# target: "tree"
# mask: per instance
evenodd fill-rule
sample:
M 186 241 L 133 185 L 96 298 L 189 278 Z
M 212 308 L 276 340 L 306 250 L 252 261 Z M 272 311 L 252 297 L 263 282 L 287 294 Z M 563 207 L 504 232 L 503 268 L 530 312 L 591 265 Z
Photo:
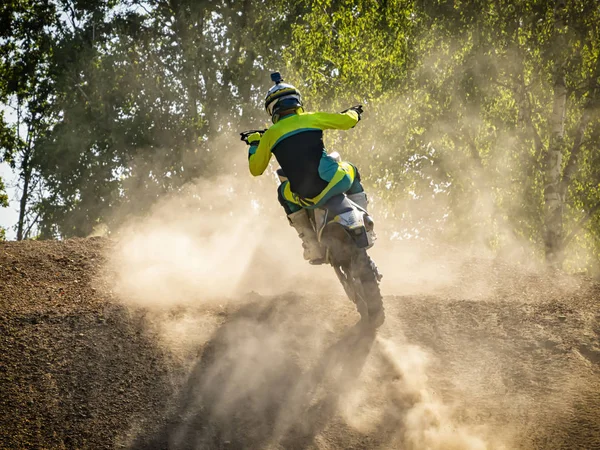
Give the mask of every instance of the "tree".
M 50 196 L 41 203 L 43 236 L 78 236 L 88 234 L 98 222 L 116 223 L 133 214 L 143 214 L 158 197 L 169 191 L 175 190 L 199 176 L 209 176 L 227 165 L 229 140 L 218 139 L 220 135 L 251 123 L 257 118 L 260 88 L 271 68 L 281 60 L 282 49 L 290 35 L 287 18 L 296 18 L 297 2 L 226 2 L 158 1 L 139 9 L 134 2 L 102 24 L 83 22 L 72 36 L 61 40 L 54 53 L 57 84 L 53 107 L 60 118 L 44 143 L 44 151 L 36 162 L 44 178 Z M 72 55 L 68 65 L 58 63 Z M 90 40 L 95 29 L 95 40 Z
M 0 154 L 0 163 L 5 162 L 10 162 L 12 158 L 12 153 L 8 150 L 12 148 L 9 142 L 13 137 L 9 127 L 7 125 L 4 120 L 4 112 L 0 112 L 0 149 L 3 149 L 3 153 Z M 9 207 L 9 199 L 6 191 L 5 184 L 0 176 L 0 208 Z
M 51 91 L 47 73 L 49 56 L 51 52 L 51 40 L 47 29 L 54 23 L 56 12 L 53 5 L 49 2 L 19 1 L 4 1 L 0 7 L 0 71 L 3 81 L 0 85 L 0 99 L 5 108 L 11 109 L 15 118 L 8 126 L 3 119 L 3 137 L 0 142 L 5 158 L 13 167 L 18 168 L 21 195 L 17 231 L 17 240 L 25 239 L 38 219 L 31 207 L 31 197 L 42 181 L 34 168 L 33 163 L 39 139 L 48 129 L 49 102 Z
M 529 257 L 544 258 L 552 267 L 589 268 L 600 253 L 600 118 L 598 114 L 600 3 L 583 0 L 475 0 L 468 2 L 449 0 L 286 0 L 282 1 L 178 0 L 61 0 L 40 2 L 12 0 L 2 6 L 0 18 L 11 29 L 1 36 L 1 102 L 12 105 L 23 126 L 5 125 L 1 136 L 5 159 L 13 161 L 21 176 L 23 215 L 20 237 L 26 236 L 32 220 L 38 218 L 42 237 L 86 236 L 100 221 L 112 227 L 133 214 L 145 214 L 156 199 L 198 178 L 232 170 L 230 152 L 239 153 L 234 131 L 265 123 L 261 105 L 270 70 L 284 68 L 287 79 L 301 88 L 309 109 L 340 110 L 358 102 L 367 105 L 363 123 L 350 133 L 334 135 L 326 144 L 357 164 L 381 214 L 394 224 L 393 233 L 467 244 L 484 244 L 496 252 L 507 252 L 517 244 Z M 43 196 L 32 197 L 31 185 L 43 180 Z
M 379 196 L 388 202 L 388 213 L 406 219 L 408 213 L 421 230 L 434 224 L 451 241 L 480 239 L 497 249 L 509 243 L 506 239 L 525 239 L 541 249 L 550 265 L 561 266 L 565 248 L 597 212 L 598 190 L 594 182 L 596 170 L 591 164 L 599 124 L 593 113 L 597 105 L 599 4 L 577 0 L 553 3 L 539 0 L 484 0 L 473 2 L 365 2 L 312 2 L 305 23 L 296 27 L 292 60 L 304 62 L 298 65 L 299 79 L 307 80 L 310 99 L 351 96 L 369 101 L 369 111 L 377 122 L 372 131 L 356 130 L 357 139 L 340 142 L 349 156 L 361 160 L 357 150 L 371 143 L 368 161 Z M 388 39 L 379 39 L 380 30 L 386 31 Z M 387 77 L 392 81 L 389 85 L 379 81 Z M 406 207 L 413 201 L 418 207 Z

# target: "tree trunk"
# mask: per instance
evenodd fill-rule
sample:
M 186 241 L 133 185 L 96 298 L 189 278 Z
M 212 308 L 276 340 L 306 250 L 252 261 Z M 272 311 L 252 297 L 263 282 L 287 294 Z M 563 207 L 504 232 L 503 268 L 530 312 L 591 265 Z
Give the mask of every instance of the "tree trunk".
M 23 162 L 21 166 L 21 175 L 23 179 L 23 189 L 20 201 L 19 214 L 17 233 L 17 240 L 19 241 L 23 240 L 24 236 L 24 226 L 26 210 L 29 196 L 29 188 L 31 177 L 31 168 L 29 162 L 29 154 L 27 153 L 24 157 Z
M 561 183 L 561 174 L 564 140 L 564 128 L 566 109 L 567 91 L 565 81 L 564 32 L 564 23 L 562 17 L 564 6 L 562 0 L 558 0 L 555 12 L 555 29 L 556 37 L 555 42 L 557 53 L 555 60 L 554 94 L 552 115 L 550 119 L 550 140 L 547 155 L 546 154 L 544 199 L 545 205 L 545 232 L 544 237 L 546 261 L 553 267 L 558 267 L 562 260 L 563 224 L 563 215 L 565 198 L 562 194 Z

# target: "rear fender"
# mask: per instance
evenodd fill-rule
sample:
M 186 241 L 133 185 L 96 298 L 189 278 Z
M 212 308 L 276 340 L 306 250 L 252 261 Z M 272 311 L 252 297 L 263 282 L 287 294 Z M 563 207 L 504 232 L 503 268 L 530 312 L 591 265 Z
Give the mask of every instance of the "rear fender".
M 322 208 L 318 208 L 314 210 L 315 229 L 316 228 L 319 241 L 323 241 L 323 235 L 326 229 L 334 225 L 342 227 L 352 239 L 359 248 L 370 248 L 373 243 L 367 230 L 370 225 L 365 223 L 366 213 L 354 203 L 347 199 L 345 195 L 339 195 L 331 198 Z

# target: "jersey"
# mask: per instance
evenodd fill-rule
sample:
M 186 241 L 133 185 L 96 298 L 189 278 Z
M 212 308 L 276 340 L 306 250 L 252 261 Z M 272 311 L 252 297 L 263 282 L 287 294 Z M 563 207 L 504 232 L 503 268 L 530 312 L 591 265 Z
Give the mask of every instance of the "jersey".
M 331 171 L 320 162 L 327 156 L 323 140 L 323 130 L 330 129 L 337 129 L 346 130 L 355 126 L 359 119 L 356 111 L 350 110 L 343 113 L 326 113 L 322 112 L 310 113 L 301 112 L 282 117 L 264 133 L 258 144 L 252 145 L 249 150 L 249 166 L 251 174 L 255 176 L 261 175 L 268 166 L 271 156 L 274 155 L 289 181 L 291 191 L 300 196 L 306 198 L 317 197 L 327 186 L 331 177 L 326 173 Z

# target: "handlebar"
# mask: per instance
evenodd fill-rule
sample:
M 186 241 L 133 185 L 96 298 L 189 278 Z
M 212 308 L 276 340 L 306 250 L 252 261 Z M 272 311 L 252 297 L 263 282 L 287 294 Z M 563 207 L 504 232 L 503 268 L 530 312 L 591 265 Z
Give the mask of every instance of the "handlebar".
M 355 110 L 360 116 L 363 112 L 363 106 L 359 104 L 360 105 L 355 105 L 343 111 L 341 111 L 342 114 L 345 113 L 350 110 Z

